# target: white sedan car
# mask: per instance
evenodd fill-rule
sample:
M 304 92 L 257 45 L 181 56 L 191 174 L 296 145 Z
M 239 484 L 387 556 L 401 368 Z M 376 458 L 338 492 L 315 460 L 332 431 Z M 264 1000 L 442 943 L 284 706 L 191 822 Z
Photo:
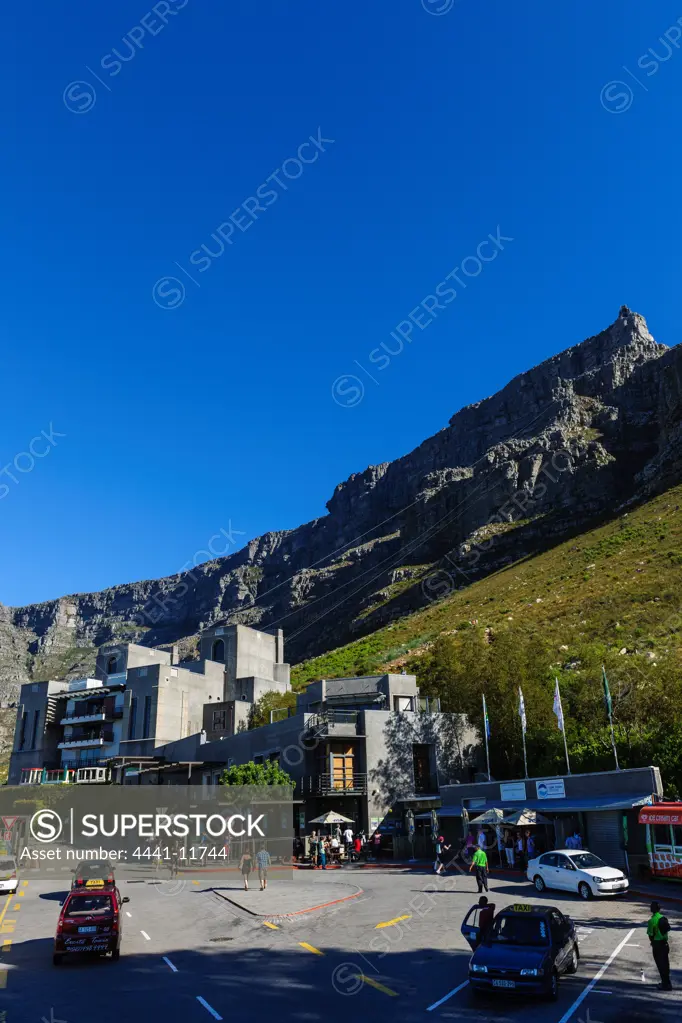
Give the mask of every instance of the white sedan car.
M 618 894 L 628 891 L 629 881 L 622 871 L 608 866 L 598 857 L 590 852 L 582 850 L 554 850 L 529 861 L 527 869 L 527 877 L 534 884 L 537 891 L 542 892 L 547 888 L 576 892 L 585 900 L 595 896 Z
M 15 859 L 9 856 L 0 854 L 0 893 L 11 893 L 16 892 L 18 886 L 17 867 Z

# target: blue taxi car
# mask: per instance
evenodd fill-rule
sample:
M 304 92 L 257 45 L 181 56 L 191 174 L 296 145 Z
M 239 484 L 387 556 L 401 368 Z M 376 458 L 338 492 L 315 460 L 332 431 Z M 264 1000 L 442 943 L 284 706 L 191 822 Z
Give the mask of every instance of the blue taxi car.
M 469 964 L 469 983 L 474 993 L 494 992 L 539 994 L 555 1001 L 558 997 L 559 977 L 565 973 L 576 973 L 579 963 L 579 949 L 574 922 L 554 907 L 545 905 L 515 904 L 502 909 L 490 919 L 483 918 L 479 905 L 471 908 L 462 925 L 462 933 L 474 951 Z

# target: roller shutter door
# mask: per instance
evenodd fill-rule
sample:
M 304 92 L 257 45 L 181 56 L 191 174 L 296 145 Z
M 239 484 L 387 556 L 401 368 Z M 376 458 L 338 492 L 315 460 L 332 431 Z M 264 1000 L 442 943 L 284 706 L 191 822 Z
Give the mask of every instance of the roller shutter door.
M 601 858 L 608 865 L 625 871 L 627 867 L 625 854 L 621 847 L 621 811 L 605 811 L 603 812 L 591 812 L 586 814 L 587 824 L 587 836 L 586 847 L 593 853 Z

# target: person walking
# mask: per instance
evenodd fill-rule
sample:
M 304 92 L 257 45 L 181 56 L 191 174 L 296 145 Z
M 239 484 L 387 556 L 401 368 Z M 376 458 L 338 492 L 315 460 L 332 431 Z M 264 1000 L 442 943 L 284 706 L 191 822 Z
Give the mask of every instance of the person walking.
M 319 844 L 319 851 L 318 856 L 321 869 L 326 870 L 327 854 L 327 843 L 321 838 Z
M 515 864 L 514 853 L 514 839 L 511 831 L 507 830 L 505 834 L 505 839 L 504 844 L 506 857 L 508 866 L 513 869 Z
M 527 860 L 529 861 L 535 857 L 535 842 L 533 837 L 530 831 L 526 831 L 526 846 Z
M 244 890 L 248 892 L 248 882 L 250 874 L 253 868 L 253 857 L 251 852 L 247 849 L 243 854 L 238 865 L 244 881 Z
M 375 858 L 379 861 L 381 854 L 381 833 L 377 830 L 373 837 L 373 849 Z
M 440 873 L 441 862 L 440 861 L 440 855 L 444 841 L 444 836 L 439 836 L 435 844 L 435 858 L 433 866 L 434 873 Z
M 258 874 L 260 885 L 260 890 L 263 891 L 267 888 L 268 870 L 271 864 L 271 857 L 263 842 L 256 856 L 256 862 L 258 870 Z
M 660 906 L 657 901 L 652 901 L 650 907 L 652 915 L 647 924 L 647 933 L 651 945 L 653 957 L 661 979 L 660 990 L 671 991 L 672 987 L 670 976 L 669 947 L 668 935 L 670 931 L 670 925 L 667 919 L 661 912 Z
M 362 840 L 360 835 L 356 835 L 353 841 L 353 851 L 354 861 L 356 862 L 360 860 L 360 855 L 362 851 Z
M 345 845 L 348 850 L 351 848 L 353 840 L 353 831 L 349 824 L 345 830 L 343 834 L 344 840 Z
M 475 870 L 479 895 L 484 889 L 487 893 L 489 891 L 488 882 L 488 860 L 487 855 L 483 849 L 478 848 L 474 854 L 469 871 Z

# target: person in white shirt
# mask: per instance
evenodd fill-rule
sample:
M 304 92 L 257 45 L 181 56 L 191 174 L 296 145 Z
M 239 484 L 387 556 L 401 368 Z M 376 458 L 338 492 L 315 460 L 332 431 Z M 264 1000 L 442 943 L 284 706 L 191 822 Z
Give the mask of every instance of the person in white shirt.
M 352 845 L 353 837 L 353 832 L 349 825 L 345 830 L 343 834 L 346 846 L 350 847 Z

